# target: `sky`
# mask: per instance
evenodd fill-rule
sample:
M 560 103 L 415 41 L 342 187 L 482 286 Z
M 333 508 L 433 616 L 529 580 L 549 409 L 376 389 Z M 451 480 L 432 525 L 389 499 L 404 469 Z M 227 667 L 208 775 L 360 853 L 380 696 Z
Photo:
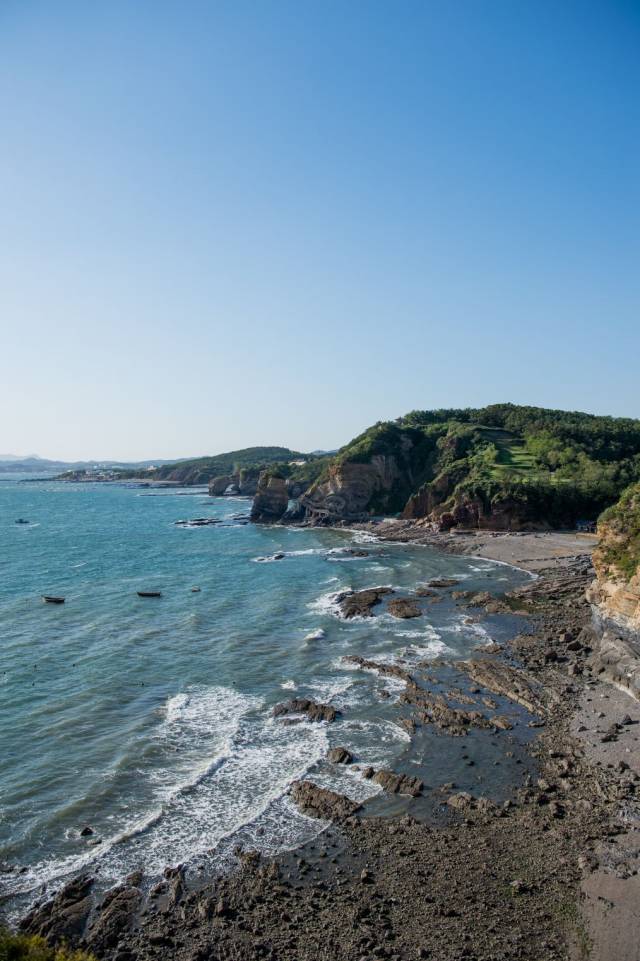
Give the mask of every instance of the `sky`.
M 420 408 L 479 406 L 502 401 L 640 417 L 640 0 L 387 0 L 205 0 L 113 0 L 102 4 L 68 0 L 0 0 L 0 452 L 70 459 L 188 457 L 267 443 L 302 450 L 337 448 L 372 423 Z

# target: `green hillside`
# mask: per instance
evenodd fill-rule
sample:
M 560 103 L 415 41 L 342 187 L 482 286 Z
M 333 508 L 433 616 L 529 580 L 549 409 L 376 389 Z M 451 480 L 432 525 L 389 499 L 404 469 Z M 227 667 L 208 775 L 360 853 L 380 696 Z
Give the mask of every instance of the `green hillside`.
M 414 411 L 392 422 L 377 423 L 347 444 L 327 464 L 311 492 L 318 505 L 326 479 L 346 464 L 376 464 L 376 455 L 391 457 L 399 469 L 391 487 L 380 484 L 370 497 L 368 513 L 403 513 L 409 517 L 430 516 L 437 521 L 447 514 L 447 523 L 464 525 L 474 518 L 484 521 L 496 516 L 512 517 L 519 526 L 546 524 L 565 527 L 580 519 L 594 519 L 607 507 L 615 502 L 626 487 L 640 478 L 640 420 L 505 404 L 478 408 Z
M 187 485 L 207 484 L 213 477 L 233 473 L 242 469 L 262 468 L 272 464 L 307 457 L 302 453 L 278 446 L 266 446 L 264 447 L 252 447 L 211 456 L 207 456 L 171 464 L 166 464 L 145 473 L 149 479 L 174 481 Z M 119 476 L 126 478 L 140 475 L 140 471 L 125 471 Z
M 640 482 L 626 489 L 619 501 L 604 512 L 600 519 L 599 528 L 602 538 L 600 550 L 604 563 L 630 579 L 640 568 Z

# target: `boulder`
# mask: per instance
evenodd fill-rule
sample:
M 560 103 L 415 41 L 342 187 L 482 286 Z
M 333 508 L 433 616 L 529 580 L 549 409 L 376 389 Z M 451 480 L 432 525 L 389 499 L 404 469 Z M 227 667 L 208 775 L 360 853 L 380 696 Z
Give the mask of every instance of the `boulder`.
M 123 884 L 107 892 L 100 908 L 90 926 L 87 935 L 87 941 L 93 950 L 102 955 L 107 951 L 116 947 L 122 936 L 123 931 L 131 926 L 142 899 L 141 889 L 134 885 Z
M 273 713 L 274 717 L 280 717 L 292 714 L 304 714 L 311 721 L 324 721 L 331 722 L 335 720 L 339 713 L 333 706 L 316 702 L 310 699 L 304 698 L 295 698 L 288 701 L 277 704 L 273 709 Z
M 390 601 L 387 609 L 390 614 L 397 618 L 404 619 L 416 618 L 422 616 L 422 612 L 418 606 L 414 601 L 407 599 L 397 598 Z
M 89 875 L 81 875 L 64 886 L 61 891 L 43 905 L 35 907 L 20 923 L 21 930 L 26 933 L 41 936 L 51 944 L 56 944 L 63 941 L 75 941 L 82 935 L 92 905 L 90 893 L 95 879 Z
M 423 783 L 419 778 L 397 773 L 391 770 L 381 769 L 374 773 L 371 779 L 382 787 L 386 792 L 417 797 L 422 793 Z
M 376 605 L 381 602 L 383 596 L 387 594 L 393 593 L 393 589 L 389 587 L 377 587 L 358 591 L 351 591 L 340 594 L 336 599 L 342 616 L 346 619 L 357 617 L 369 617 L 373 616 L 372 608 Z
M 342 764 L 350 764 L 353 760 L 353 756 L 350 751 L 343 747 L 336 747 L 329 750 L 327 754 L 327 759 L 333 763 Z
M 310 816 L 332 821 L 344 821 L 360 809 L 361 805 L 345 796 L 319 786 L 310 781 L 297 781 L 292 784 L 289 792 L 294 802 L 303 813 Z

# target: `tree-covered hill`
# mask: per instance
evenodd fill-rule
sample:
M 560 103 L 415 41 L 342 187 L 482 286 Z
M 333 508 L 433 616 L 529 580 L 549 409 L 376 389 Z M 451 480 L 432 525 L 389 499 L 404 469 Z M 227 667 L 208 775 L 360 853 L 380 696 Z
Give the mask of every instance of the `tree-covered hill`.
M 325 466 L 320 476 L 302 498 L 309 518 L 320 520 L 352 519 L 357 515 L 402 513 L 406 517 L 428 517 L 442 527 L 465 526 L 508 528 L 573 525 L 578 519 L 595 520 L 604 509 L 615 502 L 626 487 L 640 478 L 640 420 L 498 403 L 484 408 L 414 411 L 394 421 L 377 423 L 342 448 Z
M 207 484 L 213 477 L 236 473 L 243 469 L 263 468 L 274 463 L 287 463 L 292 460 L 306 458 L 304 454 L 280 446 L 267 446 L 263 447 L 252 447 L 215 455 L 163 465 L 145 473 L 145 477 L 154 480 L 174 481 L 186 485 L 194 485 Z M 126 471 L 121 474 L 122 479 L 140 475 L 140 471 Z

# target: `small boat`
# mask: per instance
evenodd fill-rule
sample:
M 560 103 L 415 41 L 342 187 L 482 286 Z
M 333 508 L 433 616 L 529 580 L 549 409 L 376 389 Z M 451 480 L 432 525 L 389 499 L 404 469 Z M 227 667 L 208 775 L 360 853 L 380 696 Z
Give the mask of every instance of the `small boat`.
M 197 586 L 195 586 L 191 588 L 191 592 L 193 593 L 197 593 L 201 591 L 201 588 Z
M 16 519 L 15 523 L 21 525 L 27 525 L 30 523 L 29 520 L 21 518 L 17 518 L 19 519 Z
M 137 591 L 138 597 L 149 598 L 157 598 L 162 596 L 161 591 Z
M 62 604 L 65 602 L 65 598 L 60 596 L 43 595 L 42 598 L 45 603 L 58 604 Z

